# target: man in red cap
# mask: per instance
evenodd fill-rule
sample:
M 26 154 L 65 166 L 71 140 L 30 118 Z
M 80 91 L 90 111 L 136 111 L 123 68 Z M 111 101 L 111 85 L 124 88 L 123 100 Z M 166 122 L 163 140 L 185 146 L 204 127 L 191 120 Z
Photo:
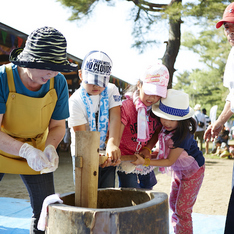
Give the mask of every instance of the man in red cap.
M 229 88 L 230 92 L 226 99 L 226 103 L 222 112 L 216 121 L 208 127 L 205 133 L 204 137 L 207 141 L 212 140 L 217 137 L 223 126 L 227 121 L 234 113 L 234 46 L 234 2 L 227 6 L 224 12 L 222 20 L 216 24 L 216 28 L 220 28 L 224 24 L 224 32 L 232 48 L 229 55 L 225 69 L 223 82 L 224 86 Z M 225 234 L 234 234 L 234 221 L 233 223 L 234 217 L 234 187 L 232 184 L 232 192 L 230 197 L 226 220 L 225 229 Z

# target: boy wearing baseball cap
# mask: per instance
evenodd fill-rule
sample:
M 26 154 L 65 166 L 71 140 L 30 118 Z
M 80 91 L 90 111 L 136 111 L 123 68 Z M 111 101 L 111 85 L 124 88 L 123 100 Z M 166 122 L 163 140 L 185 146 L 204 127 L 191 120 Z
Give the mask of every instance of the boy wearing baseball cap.
M 79 70 L 79 76 L 82 82 L 80 88 L 72 94 L 69 100 L 69 106 L 70 116 L 68 120 L 69 127 L 71 128 L 71 152 L 73 159 L 73 176 L 75 182 L 75 131 L 100 131 L 100 150 L 106 150 L 106 154 L 109 158 L 99 169 L 99 179 L 98 188 L 115 187 L 115 167 L 119 160 L 121 155 L 118 146 L 119 142 L 120 116 L 121 97 L 117 87 L 113 84 L 109 82 L 112 66 L 112 61 L 108 55 L 101 51 L 90 51 L 85 57 L 82 64 L 81 70 Z M 108 140 L 107 137 L 107 132 L 108 134 Z

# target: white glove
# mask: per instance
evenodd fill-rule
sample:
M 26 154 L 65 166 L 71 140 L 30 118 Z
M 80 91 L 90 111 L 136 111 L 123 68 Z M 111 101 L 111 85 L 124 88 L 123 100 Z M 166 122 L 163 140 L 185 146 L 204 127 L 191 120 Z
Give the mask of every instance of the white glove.
M 28 164 L 33 170 L 37 171 L 41 171 L 43 168 L 50 167 L 50 163 L 48 159 L 44 153 L 41 150 L 37 149 L 30 145 L 26 143 L 24 143 L 21 147 L 19 152 L 19 156 L 24 158 L 26 159 Z
M 44 153 L 47 157 L 50 162 L 50 167 L 46 168 L 41 171 L 41 174 L 46 173 L 52 172 L 56 170 L 58 168 L 59 158 L 55 148 L 53 145 L 49 145 L 45 148 Z

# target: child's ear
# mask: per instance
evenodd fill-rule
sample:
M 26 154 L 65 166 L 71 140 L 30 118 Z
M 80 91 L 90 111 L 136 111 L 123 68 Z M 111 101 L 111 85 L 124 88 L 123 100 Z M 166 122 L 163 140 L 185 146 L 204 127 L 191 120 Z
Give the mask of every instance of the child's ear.
M 79 77 L 81 81 L 83 80 L 82 77 L 82 70 L 80 70 L 82 69 L 78 70 Z

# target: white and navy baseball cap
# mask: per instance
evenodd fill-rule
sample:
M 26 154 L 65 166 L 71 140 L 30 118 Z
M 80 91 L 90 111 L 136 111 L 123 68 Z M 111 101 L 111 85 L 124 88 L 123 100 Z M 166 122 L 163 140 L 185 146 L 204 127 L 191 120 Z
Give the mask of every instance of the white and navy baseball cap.
M 93 84 L 97 85 L 101 87 L 105 87 L 108 85 L 110 77 L 112 66 L 112 61 L 109 56 L 105 53 L 101 51 L 90 51 L 85 57 L 82 64 L 81 71 L 82 69 L 82 74 L 83 82 L 87 84 Z

